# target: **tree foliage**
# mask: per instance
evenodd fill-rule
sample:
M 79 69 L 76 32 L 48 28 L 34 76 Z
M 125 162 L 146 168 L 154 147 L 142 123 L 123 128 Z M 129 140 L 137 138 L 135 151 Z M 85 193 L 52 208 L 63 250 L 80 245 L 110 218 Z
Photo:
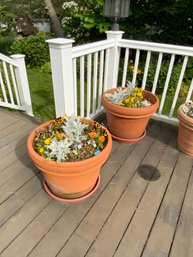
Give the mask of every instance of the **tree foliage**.
M 53 0 L 55 1 L 47 0 L 43 0 L 45 1 L 39 0 L 1 0 L 0 11 L 0 22 L 7 25 L 7 29 L 9 26 L 9 29 L 16 30 L 17 26 L 17 21 L 22 18 L 24 18 L 26 22 L 27 21 L 29 29 L 29 35 L 31 34 L 33 23 L 36 19 L 49 19 L 50 17 L 50 12 L 52 17 L 55 11 L 55 15 L 54 19 L 56 20 L 58 15 L 59 19 L 61 17 L 61 13 L 63 0 Z M 60 22 L 57 26 L 61 26 Z
M 120 22 L 120 29 L 125 32 L 124 37 L 133 39 L 187 45 L 193 45 L 193 0 L 131 0 L 130 9 L 128 18 Z M 61 22 L 64 30 L 64 36 L 74 38 L 77 44 L 97 40 L 105 37 L 104 31 L 109 30 L 112 22 L 102 15 L 104 0 L 94 0 L 90 1 L 86 0 L 76 0 L 72 1 L 68 0 L 53 0 L 52 3 L 60 22 Z M 0 11 L 0 21 L 5 24 L 7 24 L 7 31 L 10 32 L 16 25 L 16 20 L 20 17 L 28 17 L 29 23 L 35 19 L 48 18 L 45 8 L 44 0 L 1 0 Z M 0 34 L 5 33 L 0 26 Z
M 120 29 L 125 32 L 124 36 L 128 38 L 176 44 L 191 45 L 193 44 L 193 0 L 188 0 L 131 0 L 130 10 L 128 18 L 120 22 Z M 78 1 L 69 1 L 64 4 L 63 7 L 64 12 L 63 25 L 65 29 L 65 36 L 74 37 L 79 42 L 87 42 L 90 40 L 94 41 L 95 40 L 105 36 L 103 32 L 110 28 L 111 21 L 102 16 L 103 0 L 95 0 L 91 1 L 85 0 L 80 0 Z
M 124 22 L 122 23 L 122 27 L 128 37 L 136 39 L 147 40 L 176 44 L 189 45 L 193 44 L 193 0 L 164 0 L 166 1 L 158 0 L 141 0 L 133 1 L 131 0 L 131 9 L 129 18 Z
M 92 41 L 96 41 L 105 35 L 101 35 L 111 27 L 110 23 L 102 14 L 103 4 L 103 0 L 95 0 L 91 1 L 85 0 L 80 0 L 78 1 L 72 1 L 64 2 L 63 7 L 64 15 L 63 13 L 64 19 L 63 17 L 62 23 L 64 30 L 65 36 L 74 38 L 76 41 L 76 43 L 80 43 Z

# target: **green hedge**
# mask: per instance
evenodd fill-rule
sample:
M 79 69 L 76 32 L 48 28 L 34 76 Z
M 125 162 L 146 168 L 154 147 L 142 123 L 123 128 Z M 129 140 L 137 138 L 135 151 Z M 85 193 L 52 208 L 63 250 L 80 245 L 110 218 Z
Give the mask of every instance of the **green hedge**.
M 49 62 L 49 49 L 48 44 L 44 41 L 48 38 L 46 34 L 41 32 L 42 33 L 39 33 L 35 36 L 31 36 L 14 41 L 14 42 L 11 46 L 10 50 L 10 54 L 13 54 L 20 53 L 25 55 L 25 59 L 26 63 L 30 68 L 35 67 L 40 67 L 46 63 L 47 62 Z

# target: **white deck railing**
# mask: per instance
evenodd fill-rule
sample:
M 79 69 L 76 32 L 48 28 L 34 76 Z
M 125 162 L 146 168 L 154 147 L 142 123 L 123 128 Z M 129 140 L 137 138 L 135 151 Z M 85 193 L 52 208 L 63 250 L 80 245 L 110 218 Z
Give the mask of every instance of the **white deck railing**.
M 24 58 L 24 55 L 19 55 L 21 54 L 14 55 L 10 58 L 2 54 L 0 54 L 0 106 L 5 107 L 11 108 L 19 110 L 25 111 L 28 115 L 33 116 L 33 114 L 30 94 L 26 70 Z
M 81 46 L 72 47 L 73 40 L 65 39 L 52 39 L 47 41 L 49 44 L 51 57 L 53 81 L 55 100 L 56 116 L 60 116 L 66 113 L 90 117 L 98 115 L 103 109 L 101 105 L 101 96 L 102 92 L 109 88 L 120 86 L 125 86 L 129 77 L 133 83 L 136 83 L 139 75 L 138 71 L 142 62 L 143 64 L 142 79 L 141 86 L 145 89 L 149 72 L 151 60 L 157 58 L 154 73 L 152 92 L 155 93 L 159 82 L 159 77 L 163 58 L 166 54 L 169 63 L 164 85 L 164 89 L 160 97 L 160 106 L 155 118 L 163 120 L 174 124 L 179 121 L 174 116 L 174 112 L 177 103 L 178 97 L 187 68 L 188 61 L 193 57 L 193 48 L 187 47 L 146 42 L 122 39 L 123 32 L 120 31 L 116 32 L 108 31 L 106 40 Z M 164 114 L 164 107 L 168 93 L 169 84 L 175 64 L 175 60 L 180 58 L 182 62 L 181 68 L 176 86 L 176 89 L 172 97 L 169 113 Z M 189 84 L 185 94 L 186 100 L 190 100 L 193 89 L 193 80 L 189 77 Z M 133 62 L 133 71 L 131 77 L 130 64 L 131 59 Z

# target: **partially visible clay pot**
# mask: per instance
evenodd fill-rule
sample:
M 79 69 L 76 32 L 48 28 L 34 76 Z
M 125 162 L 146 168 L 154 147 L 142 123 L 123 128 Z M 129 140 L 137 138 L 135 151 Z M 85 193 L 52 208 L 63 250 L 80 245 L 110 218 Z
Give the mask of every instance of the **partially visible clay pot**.
M 116 105 L 107 100 L 105 96 L 106 93 L 111 93 L 117 90 L 117 88 L 113 88 L 108 90 L 103 93 L 102 99 L 102 103 L 107 114 L 107 118 L 108 126 L 109 130 L 113 136 L 120 139 L 120 141 L 124 141 L 128 143 L 137 141 L 142 138 L 142 136 L 145 132 L 146 127 L 148 122 L 150 118 L 156 111 L 159 105 L 159 100 L 157 96 L 148 91 L 144 90 L 143 93 L 144 98 L 150 101 L 152 104 L 151 106 L 139 108 L 131 108 L 119 106 Z
M 188 155 L 193 156 L 193 118 L 192 118 L 188 116 L 183 112 L 182 107 L 184 105 L 181 105 L 178 110 L 179 127 L 178 136 L 178 146 L 181 151 Z
M 87 159 L 81 161 L 73 162 L 57 162 L 50 160 L 45 159 L 37 153 L 35 151 L 33 148 L 33 141 L 37 130 L 41 130 L 51 122 L 49 121 L 37 127 L 31 132 L 28 138 L 27 142 L 27 146 L 28 152 L 31 158 L 35 165 L 42 173 L 47 185 L 52 193 L 56 196 L 61 198 L 70 199 L 79 198 L 85 195 L 91 191 L 94 187 L 99 177 L 101 167 L 105 162 L 108 158 L 112 148 L 112 139 L 110 133 L 106 130 L 108 137 L 108 141 L 106 147 L 97 155 Z

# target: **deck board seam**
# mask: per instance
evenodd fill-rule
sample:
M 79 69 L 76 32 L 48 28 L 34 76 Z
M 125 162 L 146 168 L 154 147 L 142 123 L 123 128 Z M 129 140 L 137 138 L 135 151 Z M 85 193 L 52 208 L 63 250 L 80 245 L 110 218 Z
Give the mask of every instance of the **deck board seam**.
M 129 180 L 127 184 L 120 195 L 117 201 L 113 207 L 107 218 L 104 223 L 97 235 L 95 239 L 91 244 L 84 256 L 85 257 L 86 257 L 87 254 L 92 246 L 95 242 L 97 240 L 98 236 L 105 225 L 109 219 L 109 218 L 119 202 L 124 193 L 127 189 L 127 188 L 135 175 L 137 171 L 137 169 L 144 160 L 148 153 L 154 142 L 157 138 L 154 138 L 154 139 L 150 145 L 149 146 L 141 161 L 137 167 L 136 168 L 133 174 Z M 134 151 L 135 148 L 133 148 L 131 152 Z M 108 186 L 108 185 L 110 182 L 106 185 Z M 123 164 L 121 166 L 123 166 L 124 162 Z M 118 168 L 120 169 L 122 167 Z M 116 172 L 115 176 L 117 174 Z M 135 146 L 136 147 L 137 143 Z
M 11 125 L 13 124 L 14 125 L 20 121 L 20 120 L 15 119 L 17 120 L 13 121 Z M 3 131 L 5 128 L 6 127 L 2 127 L 1 129 L 0 127 L 0 133 L 2 129 Z
M 19 237 L 28 226 L 38 217 L 41 213 L 50 203 L 54 201 L 53 199 L 49 199 L 51 200 L 39 211 L 41 212 L 39 212 L 34 216 L 32 220 L 30 220 L 30 221 L 19 233 L 19 234 L 16 234 L 18 235 L 14 237 L 9 243 L 0 253 L 1 254 L 10 246 L 15 239 Z M 44 189 L 40 189 L 39 192 L 42 190 Z M 36 195 L 35 193 L 34 197 Z
M 11 143 L 19 141 L 18 140 L 26 137 L 27 138 L 30 132 L 33 128 L 32 126 L 28 126 L 27 130 L 24 131 L 24 134 L 18 136 L 17 134 L 16 137 L 10 142 L 6 144 L 4 144 L 4 146 L 2 147 L 4 147 L 10 144 Z M 29 124 L 27 123 L 25 124 L 21 127 L 19 128 L 22 129 L 23 127 L 27 127 L 25 126 Z M 17 131 L 12 132 L 14 133 L 10 133 L 13 134 Z
M 122 162 L 122 163 L 119 167 L 113 176 L 106 185 L 104 189 L 103 190 L 100 195 L 102 194 L 107 187 L 110 182 L 111 182 L 125 162 L 128 158 L 128 155 Z M 81 221 L 77 226 L 73 233 L 71 235 L 57 254 L 56 256 L 58 256 L 62 250 L 68 242 L 75 232 L 82 222 L 83 222 L 84 218 L 88 215 L 86 214 Z M 148 148 L 148 149 L 144 155 L 144 156 L 142 160 L 143 161 L 146 156 L 147 155 L 149 150 L 154 143 L 157 139 L 159 136 L 159 132 L 154 139 L 153 139 Z M 131 154 L 132 150 L 133 152 L 138 143 L 136 144 L 134 144 L 130 145 L 130 148 L 129 153 Z M 104 223 L 102 227 L 104 227 L 104 224 L 107 222 L 109 215 L 108 216 Z M 93 244 L 97 238 L 98 234 L 97 235 L 95 239 L 92 243 Z M 85 256 L 86 256 L 86 255 L 88 251 L 87 249 Z M 91 209 L 94 204 L 93 204 L 90 209 Z M 99 195 L 98 199 L 100 197 Z M 126 185 L 126 187 L 125 190 L 127 187 Z M 101 229 L 100 230 L 101 232 Z M 90 247 L 89 248 L 90 250 Z
M 75 229 L 73 231 L 69 237 L 65 242 L 58 252 L 55 257 L 57 257 L 65 246 L 76 231 L 77 229 L 88 214 L 97 201 L 100 197 L 101 195 L 104 191 L 110 182 L 114 177 L 117 173 L 120 168 L 123 164 L 121 163 L 119 167 L 118 167 L 116 172 L 115 173 L 108 182 L 99 195 L 90 207 L 88 211 L 87 211 L 83 217 L 77 225 Z M 121 143 L 118 148 L 115 150 L 114 154 L 116 154 L 116 150 L 117 152 L 120 147 L 121 147 Z M 131 147 L 131 145 L 129 145 L 129 150 Z M 124 161 L 128 158 L 127 156 Z
M 52 225 L 49 229 L 44 235 L 34 246 L 27 255 L 28 257 L 31 253 L 36 247 L 43 239 L 49 232 L 52 228 L 60 219 L 69 208 L 70 207 L 70 203 L 66 203 L 64 204 L 69 206 L 65 209 L 64 210 L 60 216 L 58 218 Z
M 12 162 L 10 162 L 8 166 L 6 166 L 1 170 L 0 171 L 0 172 L 4 170 L 10 166 L 15 162 L 19 160 L 20 162 L 20 160 L 21 159 L 17 158 Z M 24 155 L 28 155 L 27 154 L 25 150 L 24 152 L 20 157 L 19 155 L 20 158 L 24 156 Z M 27 144 L 25 143 L 21 145 L 17 148 L 15 148 L 15 150 L 19 148 L 24 146 L 25 145 Z M 6 156 L 3 157 L 6 158 Z
M 174 173 L 175 169 L 176 166 L 179 158 L 180 153 L 179 153 L 177 158 L 176 159 L 175 163 L 170 176 L 166 187 L 164 191 L 164 193 L 161 200 L 157 211 L 151 227 L 149 232 L 145 243 L 141 253 L 140 257 L 142 257 L 148 241 L 153 228 L 159 212 L 161 207 L 166 194 L 167 194 L 167 191 L 169 186 Z M 170 141 L 172 141 L 175 136 L 174 135 Z M 161 162 L 161 159 L 160 160 Z
M 0 206 L 2 204 L 13 195 L 24 186 L 29 182 L 29 181 L 40 173 L 40 171 L 35 172 L 37 173 L 34 172 L 34 175 L 31 177 L 26 181 L 19 187 L 11 194 L 7 197 L 6 198 L 6 199 L 1 202 L 0 201 Z M 30 163 L 29 165 L 30 167 L 32 163 Z M 6 181 L 5 185 L 7 183 Z M 11 179 L 13 179 L 12 177 Z
M 191 176 L 193 172 L 193 170 L 190 171 L 190 172 L 186 186 L 186 190 L 184 192 L 183 198 L 181 206 L 178 217 L 176 224 L 175 230 L 173 236 L 172 240 L 168 254 L 168 257 L 170 256 L 172 248 L 175 238 L 176 234 L 180 219 L 181 215 L 185 200 L 187 192 L 189 187 L 190 181 Z
M 10 215 L 8 219 L 3 222 L 0 226 L 1 227 L 10 219 L 16 214 L 18 213 L 16 212 L 19 212 L 28 202 L 29 201 L 39 193 L 42 189 L 41 187 L 39 190 L 26 201 L 25 201 L 20 197 L 15 194 L 15 193 L 8 198 L 8 199 L 14 195 L 20 199 L 21 200 L 23 200 L 23 205 L 21 205 L 11 216 Z
M 126 225 L 125 231 L 124 231 L 120 240 L 112 256 L 113 257 L 114 257 L 118 249 L 120 244 L 121 244 L 122 240 L 128 229 L 134 217 L 136 212 L 137 212 L 139 206 L 145 194 L 145 192 L 146 192 L 151 181 L 148 181 L 147 185 L 146 185 L 142 194 L 137 205 L 135 210 L 132 215 L 129 221 L 127 227 Z M 151 145 L 149 149 L 147 150 L 146 154 L 143 159 L 144 160 L 148 153 L 151 148 L 151 147 L 157 139 L 158 135 L 159 136 L 158 134 L 154 140 L 153 140 Z M 157 164 L 156 167 L 158 166 L 163 156 L 165 151 L 168 146 L 168 143 L 166 146 L 165 144 L 165 149 L 163 150 L 162 155 Z M 143 162 L 142 160 L 141 164 Z M 153 176 L 153 175 L 154 174 L 150 175 Z M 170 139 L 168 142 L 169 143 Z

